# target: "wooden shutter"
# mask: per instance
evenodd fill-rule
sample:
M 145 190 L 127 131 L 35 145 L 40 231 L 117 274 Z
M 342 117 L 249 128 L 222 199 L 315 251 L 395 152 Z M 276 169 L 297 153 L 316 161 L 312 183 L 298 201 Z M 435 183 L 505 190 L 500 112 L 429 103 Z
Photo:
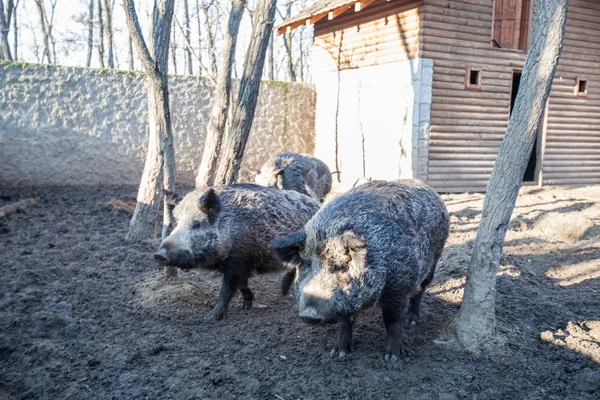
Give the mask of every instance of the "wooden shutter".
M 522 0 L 495 0 L 494 9 L 494 30 L 493 39 L 497 41 L 502 48 L 518 49 L 519 47 L 521 27 L 522 5 Z

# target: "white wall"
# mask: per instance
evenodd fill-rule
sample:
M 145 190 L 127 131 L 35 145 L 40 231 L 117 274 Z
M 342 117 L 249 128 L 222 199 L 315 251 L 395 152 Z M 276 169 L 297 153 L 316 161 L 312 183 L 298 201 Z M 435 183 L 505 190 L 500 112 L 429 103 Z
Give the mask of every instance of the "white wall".
M 353 181 L 363 176 L 375 179 L 426 178 L 433 67 L 433 60 L 420 59 L 345 70 L 337 72 L 333 60 L 327 51 L 315 46 L 313 52 L 314 65 L 313 73 L 317 94 L 316 129 L 316 142 L 315 155 L 325 161 L 332 171 L 336 171 L 336 146 L 337 150 L 337 165 L 342 181 Z

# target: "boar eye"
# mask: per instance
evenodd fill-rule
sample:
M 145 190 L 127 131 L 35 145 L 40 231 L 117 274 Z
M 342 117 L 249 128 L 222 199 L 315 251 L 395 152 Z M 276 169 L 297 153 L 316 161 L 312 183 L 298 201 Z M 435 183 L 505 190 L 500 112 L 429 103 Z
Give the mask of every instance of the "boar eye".
M 198 221 L 194 221 L 192 224 L 191 229 L 200 229 L 202 224 Z

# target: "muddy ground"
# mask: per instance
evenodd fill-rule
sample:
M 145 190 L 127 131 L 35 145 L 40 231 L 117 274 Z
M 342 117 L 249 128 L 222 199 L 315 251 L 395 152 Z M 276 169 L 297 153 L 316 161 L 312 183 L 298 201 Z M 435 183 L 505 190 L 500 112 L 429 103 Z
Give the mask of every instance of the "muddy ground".
M 503 255 L 497 288 L 498 335 L 506 343 L 494 353 L 478 358 L 449 349 L 436 342 L 458 310 L 483 198 L 480 194 L 446 195 L 445 199 L 452 214 L 452 232 L 434 282 L 424 299 L 421 325 L 407 330 L 406 341 L 414 353 L 392 366 L 383 361 L 385 331 L 378 309 L 368 310 L 358 321 L 354 336 L 354 351 L 344 362 L 328 358 L 335 340 L 337 328 L 307 326 L 297 318 L 293 298 L 278 295 L 280 275 L 255 277 L 251 283 L 257 299 L 253 310 L 242 311 L 240 297 L 234 299 L 226 322 L 204 321 L 216 300 L 221 278 L 201 271 L 181 272 L 179 282 L 166 285 L 152 258 L 154 243 L 131 245 L 124 241 L 130 215 L 112 200 L 133 201 L 134 188 L 1 190 L 0 206 L 34 196 L 41 202 L 27 214 L 15 214 L 0 220 L 0 398 L 115 399 L 356 399 L 383 398 L 416 399 L 600 399 L 600 186 L 579 188 L 525 189 L 519 199 Z

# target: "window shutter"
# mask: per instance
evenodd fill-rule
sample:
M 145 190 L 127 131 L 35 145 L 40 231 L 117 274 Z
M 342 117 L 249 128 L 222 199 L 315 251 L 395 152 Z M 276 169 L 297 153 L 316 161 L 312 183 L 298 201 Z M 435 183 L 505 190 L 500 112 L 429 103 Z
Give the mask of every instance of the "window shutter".
M 502 48 L 517 49 L 519 48 L 521 26 L 522 0 L 495 0 L 494 15 L 494 33 L 493 38 L 499 43 Z

